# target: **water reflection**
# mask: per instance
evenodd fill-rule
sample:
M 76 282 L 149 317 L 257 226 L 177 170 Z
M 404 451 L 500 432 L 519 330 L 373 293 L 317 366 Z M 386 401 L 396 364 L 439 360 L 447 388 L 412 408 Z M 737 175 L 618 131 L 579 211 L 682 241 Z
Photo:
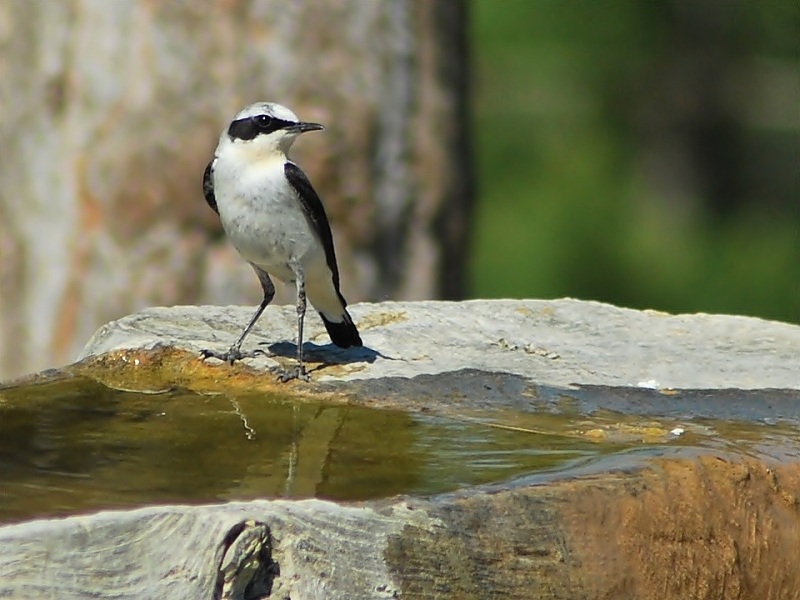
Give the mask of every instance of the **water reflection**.
M 86 510 L 157 503 L 224 501 L 271 497 L 321 497 L 344 500 L 359 500 L 403 494 L 428 494 L 503 479 L 511 475 L 554 466 L 567 459 L 591 451 L 591 447 L 554 450 L 554 435 L 533 440 L 529 435 L 440 417 L 416 417 L 402 412 L 336 405 L 290 403 L 287 399 L 260 394 L 233 398 L 174 392 L 156 395 L 112 390 L 87 379 L 72 379 L 1 391 L 0 395 L 0 520 L 6 521 L 37 516 L 69 514 Z
M 73 378 L 0 390 L 0 522 L 156 503 L 194 503 L 281 497 L 321 497 L 340 500 L 363 500 L 405 494 L 434 494 L 473 485 L 586 471 L 587 465 L 618 466 L 682 448 L 700 447 L 786 458 L 800 456 L 796 430 L 788 425 L 770 426 L 734 422 L 654 420 L 597 409 L 590 415 L 574 411 L 564 402 L 558 411 L 524 413 L 510 410 L 450 412 L 431 416 L 353 406 L 290 402 L 287 398 L 260 394 L 237 396 L 203 396 L 183 391 L 155 394 L 112 390 L 88 379 Z M 680 424 L 681 436 L 669 433 Z

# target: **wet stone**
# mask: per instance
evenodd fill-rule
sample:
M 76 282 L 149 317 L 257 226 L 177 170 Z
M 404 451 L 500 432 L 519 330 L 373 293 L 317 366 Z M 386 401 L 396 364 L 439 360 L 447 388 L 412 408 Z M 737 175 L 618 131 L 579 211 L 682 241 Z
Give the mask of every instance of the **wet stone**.
M 0 597 L 118 598 L 279 597 L 355 600 L 377 598 L 531 598 L 531 590 L 546 590 L 549 598 L 689 598 L 701 589 L 706 599 L 794 597 L 800 585 L 796 556 L 800 535 L 800 327 L 739 316 L 677 315 L 622 309 L 594 302 L 513 300 L 364 304 L 351 307 L 366 346 L 349 352 L 331 347 L 319 322 L 308 323 L 308 382 L 279 383 L 271 371 L 293 364 L 293 307 L 269 307 L 248 343 L 264 352 L 232 365 L 199 360 L 200 348 L 225 347 L 252 310 L 246 307 L 181 307 L 149 309 L 104 326 L 91 340 L 78 363 L 0 387 L 0 593 Z M 47 582 L 37 565 L 47 560 Z

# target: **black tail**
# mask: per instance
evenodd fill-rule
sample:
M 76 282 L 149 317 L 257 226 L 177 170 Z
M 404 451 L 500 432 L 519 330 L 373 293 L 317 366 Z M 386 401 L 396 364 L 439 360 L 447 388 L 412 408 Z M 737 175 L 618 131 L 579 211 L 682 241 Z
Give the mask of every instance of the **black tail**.
M 332 342 L 336 345 L 343 348 L 348 348 L 354 346 L 361 347 L 363 344 L 358 331 L 349 314 L 345 310 L 344 315 L 344 321 L 337 323 L 328 320 L 321 312 L 320 315 Z

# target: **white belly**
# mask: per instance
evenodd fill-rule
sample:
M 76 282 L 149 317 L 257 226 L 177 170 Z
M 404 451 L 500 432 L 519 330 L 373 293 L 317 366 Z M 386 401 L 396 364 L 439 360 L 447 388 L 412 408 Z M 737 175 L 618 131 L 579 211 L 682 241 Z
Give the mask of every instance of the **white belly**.
M 251 167 L 244 172 L 226 172 L 226 165 L 218 163 L 215 167 L 215 193 L 222 224 L 228 238 L 243 257 L 284 282 L 296 281 L 298 272 L 306 274 L 306 280 L 326 266 L 324 249 L 312 228 L 291 185 L 285 180 L 282 160 Z

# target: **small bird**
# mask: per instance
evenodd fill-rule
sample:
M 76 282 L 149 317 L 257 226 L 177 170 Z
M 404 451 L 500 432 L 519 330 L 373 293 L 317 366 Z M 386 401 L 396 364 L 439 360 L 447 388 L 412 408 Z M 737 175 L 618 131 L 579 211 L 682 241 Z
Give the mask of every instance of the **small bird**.
M 259 102 L 248 106 L 238 113 L 220 137 L 213 160 L 206 167 L 203 178 L 203 190 L 206 201 L 219 216 L 226 235 L 240 254 L 254 269 L 263 290 L 262 302 L 236 342 L 224 353 L 203 349 L 202 358 L 214 357 L 230 363 L 253 354 L 241 353 L 241 344 L 274 296 L 275 289 L 270 276 L 295 285 L 297 293 L 297 365 L 294 371 L 281 371 L 280 380 L 309 379 L 303 360 L 303 329 L 307 298 L 320 315 L 332 342 L 343 349 L 363 345 L 358 331 L 346 308 L 347 304 L 339 289 L 339 275 L 330 226 L 322 202 L 304 172 L 286 155 L 299 134 L 324 129 L 320 124 L 302 121 L 289 109 L 277 103 Z

